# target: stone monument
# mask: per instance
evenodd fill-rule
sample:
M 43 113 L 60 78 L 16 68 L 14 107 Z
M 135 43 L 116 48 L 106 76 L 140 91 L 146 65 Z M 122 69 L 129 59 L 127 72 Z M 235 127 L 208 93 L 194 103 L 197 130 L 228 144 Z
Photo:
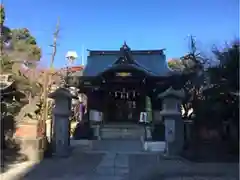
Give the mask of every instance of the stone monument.
M 162 99 L 163 107 L 162 111 L 160 113 L 164 121 L 165 127 L 165 135 L 166 147 L 166 151 L 168 155 L 177 155 L 181 153 L 183 149 L 184 141 L 184 123 L 182 119 L 181 112 L 181 100 L 184 98 L 185 94 L 183 90 L 176 90 L 171 87 L 164 92 L 158 95 L 159 96 L 157 97 Z
M 53 154 L 58 157 L 64 157 L 69 155 L 70 145 L 70 122 L 69 118 L 71 114 L 71 102 L 74 97 L 67 88 L 57 88 L 53 93 L 49 94 L 49 98 L 53 98 L 55 102 L 55 106 L 53 110 L 53 138 L 52 142 L 53 150 Z

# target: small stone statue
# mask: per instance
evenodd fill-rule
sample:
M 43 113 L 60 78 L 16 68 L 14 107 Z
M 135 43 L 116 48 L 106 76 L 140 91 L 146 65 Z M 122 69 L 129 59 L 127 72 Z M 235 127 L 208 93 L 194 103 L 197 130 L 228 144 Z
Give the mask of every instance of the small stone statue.
M 37 118 L 37 116 L 36 111 L 39 110 L 39 106 L 37 105 L 39 101 L 39 97 L 37 96 L 35 96 L 32 100 L 21 109 L 19 113 L 16 117 L 16 119 L 17 121 L 28 120 L 34 119 L 35 121 Z

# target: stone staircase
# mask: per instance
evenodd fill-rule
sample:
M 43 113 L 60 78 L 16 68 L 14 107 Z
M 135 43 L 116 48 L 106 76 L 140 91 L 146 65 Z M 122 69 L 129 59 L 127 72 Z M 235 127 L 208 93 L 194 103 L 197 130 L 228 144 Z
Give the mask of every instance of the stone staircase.
M 102 140 L 110 139 L 121 140 L 125 139 L 128 140 L 139 140 L 143 138 L 145 133 L 144 131 L 144 127 L 139 125 L 133 124 L 110 124 L 108 125 L 109 124 L 102 126 L 100 129 L 100 136 Z

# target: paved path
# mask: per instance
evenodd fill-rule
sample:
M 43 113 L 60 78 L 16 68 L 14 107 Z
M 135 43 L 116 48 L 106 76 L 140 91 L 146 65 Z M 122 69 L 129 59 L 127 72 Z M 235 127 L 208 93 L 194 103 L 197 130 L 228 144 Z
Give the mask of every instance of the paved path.
M 96 172 L 96 176 L 97 176 L 99 180 L 121 180 L 127 178 L 129 173 L 129 164 L 128 155 L 124 154 L 121 154 L 113 153 L 110 152 L 106 154 L 105 155 L 100 163 L 97 167 Z
M 183 180 L 194 180 L 192 179 L 201 180 L 237 180 L 238 174 L 238 164 L 226 163 L 194 163 L 186 161 L 180 158 L 166 159 L 168 158 L 160 157 L 156 158 L 156 155 L 145 154 L 140 154 L 138 155 L 134 155 L 130 156 L 129 164 L 130 168 L 130 172 L 129 179 L 140 180 L 162 180 L 160 179 L 178 180 L 182 179 Z
M 28 180 L 49 179 L 49 180 L 54 179 L 73 179 L 77 178 L 80 180 L 84 180 L 85 176 L 85 175 L 89 175 L 94 174 L 95 170 L 97 166 L 101 161 L 103 157 L 103 154 L 90 154 L 81 153 L 77 154 L 73 154 L 75 155 L 68 158 L 63 158 L 59 159 L 55 158 L 51 159 L 47 159 L 38 165 L 29 173 L 27 175 L 24 179 Z
M 142 144 L 140 140 L 103 140 L 101 141 L 94 141 L 92 149 L 94 151 L 98 151 L 113 152 L 130 153 L 141 152 L 143 151 Z
M 172 180 L 237 180 L 238 170 L 237 164 L 233 164 L 195 163 L 186 162 L 180 159 L 165 159 L 153 154 L 138 154 L 116 153 L 110 152 L 105 154 L 99 153 L 90 153 L 88 154 L 82 153 L 66 159 L 49 159 L 44 161 L 35 167 L 23 178 L 19 176 L 11 179 L 5 177 L 4 180 L 16 180 L 20 179 L 33 180 L 41 180 L 45 179 L 52 180 L 93 180 L 162 180 L 160 179 Z
M 102 144 L 94 144 L 94 151 L 84 152 L 76 150 L 72 153 L 71 157 L 59 159 L 55 158 L 45 160 L 31 169 L 29 173 L 28 172 L 24 178 L 16 174 L 10 178 L 5 175 L 4 180 L 18 180 L 22 179 L 31 180 L 76 180 L 143 180 L 181 180 L 238 180 L 237 176 L 238 174 L 238 164 L 204 163 L 192 163 L 179 158 L 168 158 L 152 153 L 145 153 L 140 150 L 137 142 L 132 142 L 128 141 L 119 143 L 110 141 Z

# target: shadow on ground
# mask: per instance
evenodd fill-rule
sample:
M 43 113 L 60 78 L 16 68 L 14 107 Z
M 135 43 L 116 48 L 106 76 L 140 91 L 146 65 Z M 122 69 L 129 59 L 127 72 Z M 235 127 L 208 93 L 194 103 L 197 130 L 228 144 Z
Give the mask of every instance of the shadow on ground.
M 197 162 L 209 162 L 228 163 L 235 163 L 239 162 L 239 151 L 237 150 L 234 151 L 236 152 L 232 152 L 230 146 L 227 142 L 213 143 L 215 142 L 199 142 L 199 141 L 192 146 L 191 146 L 186 150 L 183 152 L 182 157 L 190 161 Z
M 219 174 L 205 173 L 182 173 L 180 172 L 176 173 L 164 174 L 160 174 L 156 172 L 157 173 L 151 173 L 153 174 L 145 178 L 139 179 L 142 180 L 176 180 L 180 180 L 178 179 L 187 180 L 195 180 L 193 179 L 200 180 L 232 180 L 236 180 L 240 179 L 236 176 L 227 176 L 223 174 Z
M 69 156 L 71 157 L 63 158 L 58 158 L 54 157 L 45 159 L 41 163 L 36 165 L 30 169 L 27 173 L 23 175 L 22 179 L 31 180 L 35 180 L 40 179 L 38 180 L 57 178 L 63 178 L 70 179 L 74 177 L 80 177 L 87 174 L 92 174 L 95 169 L 96 166 L 98 165 L 102 158 L 103 154 L 92 154 L 78 153 L 80 154 Z
M 27 157 L 19 152 L 20 150 L 20 148 L 18 144 L 14 141 L 13 134 L 15 131 L 15 124 L 14 117 L 11 115 L 6 115 L 8 116 L 4 116 L 1 120 L 1 173 L 8 171 L 9 168 L 14 165 L 25 161 L 27 160 Z
M 143 153 L 137 154 L 128 154 L 124 153 L 124 155 L 128 156 L 128 163 L 129 171 L 127 177 L 123 177 L 122 180 L 150 180 L 173 179 L 178 179 L 182 178 L 191 179 L 204 179 L 233 180 L 237 180 L 238 174 L 238 163 L 200 163 L 190 162 L 184 159 L 180 158 L 168 158 L 155 154 L 147 154 Z M 44 160 L 40 163 L 30 168 L 23 176 L 17 178 L 20 179 L 28 180 L 59 179 L 65 179 L 104 180 L 116 180 L 111 176 L 110 178 L 104 179 L 106 177 L 99 177 L 100 174 L 96 173 L 97 168 L 101 162 L 104 158 L 104 154 L 100 153 L 88 153 L 78 152 L 73 154 L 67 158 L 49 158 Z
M 130 157 L 130 175 L 129 179 L 134 180 L 150 180 L 173 179 L 193 179 L 193 177 L 197 179 L 205 179 L 232 180 L 238 180 L 238 163 L 200 163 L 190 162 L 180 158 L 166 158 L 162 156 L 157 157 L 153 155 L 134 155 Z

